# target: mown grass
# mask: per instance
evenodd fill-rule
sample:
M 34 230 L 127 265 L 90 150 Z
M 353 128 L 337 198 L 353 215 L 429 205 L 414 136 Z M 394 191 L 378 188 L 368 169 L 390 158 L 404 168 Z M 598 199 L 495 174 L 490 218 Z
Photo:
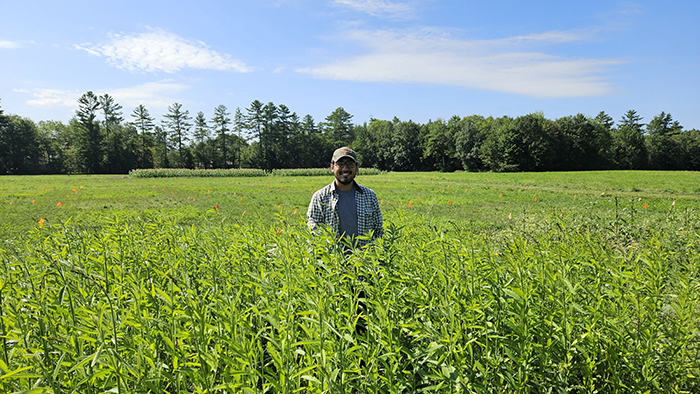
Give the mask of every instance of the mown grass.
M 359 177 L 360 182 L 374 189 L 382 203 L 387 233 L 375 246 L 346 257 L 328 237 L 310 238 L 303 215 L 312 192 L 330 181 L 329 177 L 268 178 L 252 180 L 190 178 L 142 180 L 111 177 L 10 177 L 0 185 L 2 205 L 4 243 L 0 247 L 0 330 L 3 334 L 0 385 L 1 392 L 250 392 L 484 393 L 543 392 L 698 392 L 700 387 L 700 221 L 697 214 L 698 195 L 688 189 L 697 173 L 622 173 L 562 174 L 388 174 Z

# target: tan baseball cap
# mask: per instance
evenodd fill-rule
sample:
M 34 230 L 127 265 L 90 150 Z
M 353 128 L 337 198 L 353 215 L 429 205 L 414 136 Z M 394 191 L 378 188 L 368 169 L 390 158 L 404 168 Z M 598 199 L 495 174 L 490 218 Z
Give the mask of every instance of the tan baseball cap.
M 349 157 L 350 158 L 355 162 L 357 162 L 357 156 L 356 154 L 351 148 L 347 147 L 341 147 L 334 151 L 332 158 L 332 162 L 335 162 L 341 158 L 345 157 Z

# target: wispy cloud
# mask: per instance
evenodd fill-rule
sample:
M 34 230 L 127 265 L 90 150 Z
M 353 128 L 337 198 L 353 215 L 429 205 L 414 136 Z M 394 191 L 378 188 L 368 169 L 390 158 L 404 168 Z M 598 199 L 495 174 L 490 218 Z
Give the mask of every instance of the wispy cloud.
M 167 81 L 153 82 L 126 88 L 122 88 L 103 91 L 95 91 L 95 94 L 101 95 L 107 93 L 114 97 L 115 101 L 124 106 L 136 106 L 142 104 L 148 107 L 165 108 L 174 102 L 178 101 L 177 94 L 189 88 L 187 85 L 172 82 Z M 78 107 L 77 100 L 85 93 L 77 90 L 39 89 L 28 90 L 20 89 L 15 89 L 14 92 L 31 94 L 32 98 L 26 101 L 26 105 L 37 107 Z
M 0 49 L 13 49 L 20 48 L 22 45 L 16 42 L 0 40 Z
M 117 34 L 111 35 L 108 44 L 91 44 L 75 45 L 77 49 L 84 50 L 96 56 L 105 56 L 109 63 L 119 68 L 131 71 L 160 72 L 174 73 L 186 68 L 222 70 L 240 72 L 251 72 L 252 68 L 226 54 L 221 54 L 213 50 L 203 42 L 184 38 L 160 29 L 151 29 L 147 32 L 135 35 L 125 35 Z
M 36 89 L 30 90 L 18 89 L 14 89 L 14 92 L 31 94 L 33 98 L 26 101 L 27 105 L 35 107 L 58 107 L 62 106 L 71 107 L 77 107 L 77 101 L 81 94 L 78 90 L 69 91 L 54 89 Z
M 352 31 L 345 36 L 370 48 L 369 53 L 341 60 L 331 64 L 295 70 L 322 79 L 399 83 L 420 83 L 456 86 L 471 89 L 487 90 L 545 98 L 603 96 L 610 93 L 613 87 L 602 75 L 620 61 L 605 59 L 571 58 L 558 56 L 532 50 L 533 46 L 575 41 L 585 38 L 585 34 L 573 32 L 551 32 L 535 35 L 489 40 L 459 40 L 429 29 L 424 29 L 416 32 L 402 33 L 387 31 Z
M 413 6 L 408 2 L 400 2 L 389 0 L 333 0 L 334 5 L 351 9 L 355 11 L 363 12 L 374 16 L 405 17 L 412 15 L 413 11 Z

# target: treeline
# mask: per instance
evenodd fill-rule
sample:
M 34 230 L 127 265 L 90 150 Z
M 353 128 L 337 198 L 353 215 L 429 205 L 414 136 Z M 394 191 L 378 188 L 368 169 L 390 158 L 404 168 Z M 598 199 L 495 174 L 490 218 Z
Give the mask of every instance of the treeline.
M 363 166 L 392 171 L 556 171 L 626 169 L 700 170 L 700 131 L 686 130 L 664 111 L 645 125 L 635 111 L 629 110 L 617 124 L 603 111 L 593 118 L 581 114 L 550 120 L 538 113 L 517 117 L 454 116 L 447 121 L 440 119 L 422 125 L 411 121 L 371 119 L 363 124 L 352 124 L 353 116 L 339 107 L 318 124 L 309 114 L 301 118 L 284 105 L 254 101 L 245 109 L 236 108 L 232 116 L 225 105 L 218 105 L 209 119 L 201 110 L 193 116 L 178 103 L 174 103 L 158 123 L 145 106 L 139 105 L 126 119 L 121 106 L 108 94 L 100 96 L 88 91 L 79 100 L 75 116 L 67 124 L 57 121 L 35 121 L 15 115 L 5 115 L 0 108 L 0 174 L 125 173 L 136 168 L 257 168 L 269 171 L 274 169 L 327 167 L 332 151 L 340 146 L 349 145 L 357 150 Z

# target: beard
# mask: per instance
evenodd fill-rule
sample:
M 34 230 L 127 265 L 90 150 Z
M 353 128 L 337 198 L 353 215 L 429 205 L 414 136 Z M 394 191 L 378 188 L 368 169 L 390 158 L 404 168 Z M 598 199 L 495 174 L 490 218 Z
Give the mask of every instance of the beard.
M 354 177 L 352 173 L 345 175 L 342 174 L 338 176 L 336 176 L 336 178 L 338 181 L 340 183 L 344 185 L 348 185 L 353 183 L 354 179 Z

